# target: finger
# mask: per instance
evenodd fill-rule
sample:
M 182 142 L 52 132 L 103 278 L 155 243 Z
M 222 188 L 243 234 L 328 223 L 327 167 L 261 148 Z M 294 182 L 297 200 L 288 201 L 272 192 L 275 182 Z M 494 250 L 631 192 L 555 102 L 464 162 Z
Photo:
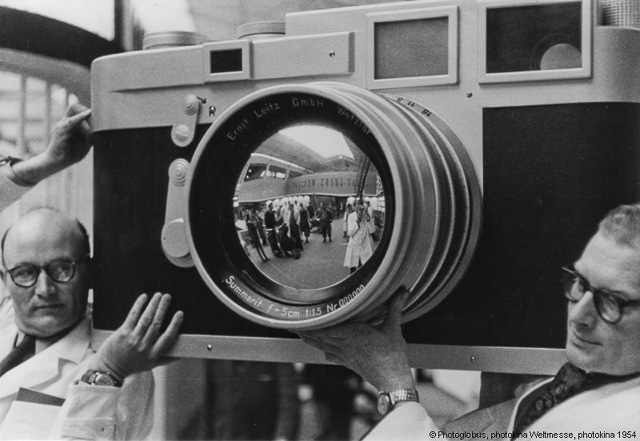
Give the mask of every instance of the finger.
M 308 334 L 300 333 L 298 334 L 300 338 L 304 343 L 314 347 L 318 347 L 316 346 L 319 342 L 317 340 L 311 337 Z
M 149 302 L 147 306 L 137 322 L 135 330 L 136 331 L 143 336 L 146 335 L 148 330 L 151 325 L 154 316 L 161 299 L 161 294 L 156 292 Z
M 126 318 L 122 326 L 126 331 L 132 331 L 135 327 L 147 301 L 147 294 L 141 294 L 136 300 L 133 305 Z
M 325 353 L 325 358 L 326 360 L 336 364 L 343 365 L 344 363 L 343 359 L 337 355 L 329 353 Z
M 383 328 L 387 330 L 392 329 L 399 329 L 401 324 L 402 311 L 407 302 L 409 296 L 409 292 L 403 287 L 396 292 L 391 301 L 389 305 L 383 325 Z
M 351 325 L 341 325 L 328 328 L 324 328 L 319 330 L 306 331 L 305 333 L 308 337 L 316 339 L 328 340 L 341 341 L 350 338 L 355 330 L 354 331 L 354 326 L 358 325 L 349 324 Z
M 301 340 L 305 343 L 309 345 L 317 348 L 322 349 L 323 346 L 328 345 L 327 340 L 323 338 L 318 338 L 314 336 L 312 336 L 308 334 L 300 334 Z
M 87 120 L 82 121 L 78 126 L 78 128 L 81 133 L 87 144 L 89 144 L 89 139 L 93 133 L 93 130 L 90 122 L 88 118 Z
M 330 353 L 337 354 L 341 352 L 341 349 L 339 345 L 333 344 L 324 340 L 320 340 L 307 337 L 304 337 L 302 340 L 307 344 L 324 352 L 328 352 Z
M 162 294 L 160 298 L 157 308 L 155 311 L 152 321 L 144 338 L 145 342 L 151 343 L 151 344 L 155 343 L 157 336 L 160 332 L 166 314 L 168 310 L 171 303 L 171 296 L 168 294 Z
M 67 108 L 65 112 L 65 116 L 68 117 L 72 117 L 72 116 L 87 110 L 89 108 L 85 106 L 76 102 L 75 103 L 71 103 Z
M 184 313 L 181 311 L 177 311 L 174 315 L 166 330 L 160 337 L 152 349 L 152 357 L 156 360 L 165 354 L 175 343 L 178 337 L 179 331 L 184 319 Z
M 87 120 L 90 116 L 92 112 L 92 110 L 91 109 L 87 109 L 83 111 L 74 115 L 68 116 L 68 120 L 71 127 L 75 127 L 80 125 Z
M 172 298 L 170 294 L 161 294 L 160 301 L 154 315 L 153 321 L 153 325 L 156 325 L 159 329 L 162 324 L 164 320 L 166 314 L 171 304 Z

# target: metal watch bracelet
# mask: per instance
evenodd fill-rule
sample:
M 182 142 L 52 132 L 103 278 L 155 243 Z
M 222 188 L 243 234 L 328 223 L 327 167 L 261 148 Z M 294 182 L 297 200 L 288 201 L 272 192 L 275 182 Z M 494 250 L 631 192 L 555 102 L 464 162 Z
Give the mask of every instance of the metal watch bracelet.
M 397 403 L 404 402 L 419 402 L 419 395 L 416 389 L 401 389 L 388 392 L 381 391 L 379 393 L 377 405 L 378 410 L 381 415 L 385 415 L 391 411 L 395 407 Z

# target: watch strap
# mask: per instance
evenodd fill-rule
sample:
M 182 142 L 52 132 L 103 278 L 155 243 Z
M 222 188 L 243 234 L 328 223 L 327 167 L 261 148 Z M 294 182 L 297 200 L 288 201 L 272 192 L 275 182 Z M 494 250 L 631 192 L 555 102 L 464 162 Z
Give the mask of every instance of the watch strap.
M 13 166 L 18 163 L 23 159 L 9 156 L 0 156 L 0 167 L 7 165 L 6 170 L 2 173 L 6 173 L 7 177 L 15 184 L 22 187 L 31 187 L 35 185 L 35 182 L 30 182 L 25 180 L 19 176 L 14 169 Z
M 416 389 L 400 389 L 389 392 L 382 391 L 379 393 L 377 405 L 379 413 L 382 415 L 387 415 L 399 402 L 419 402 L 419 395 Z
M 0 156 L 0 166 L 3 165 L 9 165 L 11 166 L 18 162 L 22 161 L 22 159 L 14 157 L 8 156 Z
M 394 406 L 398 403 L 408 401 L 419 402 L 419 395 L 417 389 L 401 389 L 399 390 L 395 390 L 388 393 L 390 397 L 392 406 Z

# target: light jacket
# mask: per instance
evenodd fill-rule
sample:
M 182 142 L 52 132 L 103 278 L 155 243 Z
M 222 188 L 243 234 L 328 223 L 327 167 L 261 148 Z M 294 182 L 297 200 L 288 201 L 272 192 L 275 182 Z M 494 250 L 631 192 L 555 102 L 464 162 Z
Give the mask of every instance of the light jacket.
M 344 266 L 351 267 L 358 267 L 359 263 L 365 264 L 373 253 L 372 240 L 370 236 L 370 230 L 369 225 L 371 221 L 366 221 L 364 218 L 360 224 L 357 223 L 357 214 L 354 210 L 348 217 L 347 224 L 347 232 L 349 239 L 344 261 Z
M 582 439 L 596 438 L 601 439 L 608 438 L 615 439 L 640 437 L 640 377 L 625 382 L 610 384 L 599 388 L 581 393 L 554 407 L 526 430 L 528 438 L 545 439 L 562 435 L 565 440 L 572 433 L 574 439 L 578 439 L 582 433 Z M 461 435 L 466 432 L 468 439 L 481 439 L 480 433 L 486 433 L 486 439 L 511 439 L 517 405 L 512 413 L 509 425 L 492 424 L 488 419 L 500 413 L 492 411 L 492 407 L 475 412 L 474 424 L 483 421 L 481 426 L 467 425 L 458 425 L 456 429 L 447 428 L 440 431 L 421 404 L 411 402 L 398 407 L 382 420 L 363 440 L 369 441 L 378 440 L 390 441 L 394 440 L 465 439 Z M 545 385 L 546 380 L 521 397 L 518 403 L 534 390 Z M 624 435 L 635 431 L 635 435 Z M 497 427 L 507 427 L 501 430 Z
M 57 439 L 66 437 L 92 439 L 141 439 L 147 437 L 153 422 L 153 378 L 149 372 L 127 378 L 122 388 L 112 388 L 75 384 L 87 370 L 83 364 L 94 352 L 90 346 L 90 322 L 85 318 L 69 334 L 0 377 L 0 439 Z M 4 327 L 0 340 L 0 357 L 4 358 L 13 347 L 18 331 L 16 325 Z M 40 400 L 17 400 L 20 388 L 39 393 L 39 397 L 65 399 L 63 406 L 43 404 Z M 103 404 L 109 399 L 109 407 Z

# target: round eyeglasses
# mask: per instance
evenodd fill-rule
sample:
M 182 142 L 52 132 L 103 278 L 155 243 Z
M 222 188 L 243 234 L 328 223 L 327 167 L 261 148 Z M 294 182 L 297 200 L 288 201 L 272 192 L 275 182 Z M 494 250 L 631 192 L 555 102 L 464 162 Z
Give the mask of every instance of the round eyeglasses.
M 8 271 L 14 283 L 18 286 L 24 288 L 30 288 L 35 285 L 42 270 L 55 282 L 60 283 L 66 283 L 72 280 L 75 275 L 77 264 L 86 258 L 74 261 L 70 260 L 55 260 L 43 266 L 32 265 L 30 264 L 18 266 Z
M 583 276 L 573 269 L 562 267 L 563 273 L 563 289 L 565 298 L 574 303 L 580 301 L 587 291 L 591 292 L 593 296 L 593 301 L 598 315 L 607 323 L 614 324 L 620 321 L 622 317 L 624 309 L 629 306 L 640 305 L 640 300 L 630 300 L 624 299 L 607 291 L 608 290 L 594 288 Z

